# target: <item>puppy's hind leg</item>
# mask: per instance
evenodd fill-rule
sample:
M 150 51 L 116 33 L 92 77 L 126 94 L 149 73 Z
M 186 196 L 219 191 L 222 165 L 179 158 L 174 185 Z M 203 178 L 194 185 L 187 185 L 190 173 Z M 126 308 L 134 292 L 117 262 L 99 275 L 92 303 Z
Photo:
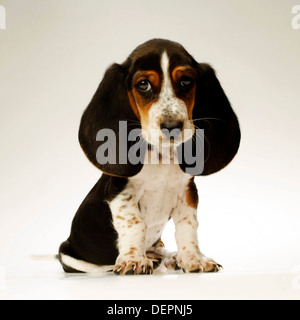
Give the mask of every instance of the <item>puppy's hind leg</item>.
M 68 240 L 64 242 L 60 245 L 59 251 L 58 258 L 63 268 L 66 273 L 81 273 L 98 274 L 102 274 L 106 272 L 112 271 L 114 266 L 112 265 L 105 265 L 101 266 L 90 263 L 80 259 L 77 258 L 72 249 Z

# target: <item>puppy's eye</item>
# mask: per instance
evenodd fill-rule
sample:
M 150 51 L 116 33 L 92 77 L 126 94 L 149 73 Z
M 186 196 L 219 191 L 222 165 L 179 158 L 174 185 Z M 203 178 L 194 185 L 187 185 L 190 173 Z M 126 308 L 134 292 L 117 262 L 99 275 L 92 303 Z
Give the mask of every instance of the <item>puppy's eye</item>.
M 141 81 L 136 85 L 139 90 L 143 92 L 147 92 L 151 90 L 152 88 L 151 84 L 148 80 L 145 80 Z
M 182 77 L 179 83 L 182 88 L 186 88 L 191 87 L 194 81 L 192 78 L 187 77 L 183 77 L 183 79 Z

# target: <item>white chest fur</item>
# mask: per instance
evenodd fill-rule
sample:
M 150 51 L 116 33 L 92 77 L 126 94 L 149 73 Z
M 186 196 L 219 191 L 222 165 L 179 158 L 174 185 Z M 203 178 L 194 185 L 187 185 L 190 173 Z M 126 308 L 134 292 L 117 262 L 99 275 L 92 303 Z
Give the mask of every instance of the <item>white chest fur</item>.
M 186 192 L 191 176 L 184 173 L 174 161 L 170 159 L 169 163 L 163 162 L 154 164 L 151 162 L 145 163 L 140 173 L 133 177 L 129 178 L 126 186 L 122 192 L 109 203 L 112 214 L 114 227 L 118 233 L 118 247 L 120 254 L 124 252 L 128 254 L 138 250 L 142 254 L 154 244 L 161 236 L 164 228 L 173 213 L 179 209 L 186 201 Z M 159 154 L 155 151 L 148 151 L 146 156 L 155 154 Z
M 114 268 L 115 272 L 125 274 L 130 270 L 136 273 L 149 273 L 153 266 L 151 261 L 145 254 L 147 250 L 151 248 L 160 237 L 167 222 L 171 216 L 176 228 L 175 236 L 178 248 L 178 252 L 176 257 L 177 265 L 187 271 L 218 271 L 221 267 L 214 261 L 204 256 L 201 252 L 198 245 L 197 227 L 198 227 L 196 203 L 196 199 L 189 199 L 190 193 L 189 184 L 192 177 L 182 172 L 178 164 L 144 164 L 143 168 L 140 173 L 129 179 L 125 189 L 113 200 L 109 203 L 112 214 L 114 226 L 119 235 L 118 242 L 119 255 Z
M 147 248 L 151 247 L 152 244 L 159 239 L 167 222 L 170 218 L 173 211 L 177 209 L 184 202 L 188 182 L 191 177 L 183 172 L 178 165 L 174 164 L 150 164 L 146 164 L 138 175 L 129 179 L 129 183 L 128 187 L 132 189 L 135 200 L 138 205 L 139 210 L 146 227 L 146 236 L 145 243 Z

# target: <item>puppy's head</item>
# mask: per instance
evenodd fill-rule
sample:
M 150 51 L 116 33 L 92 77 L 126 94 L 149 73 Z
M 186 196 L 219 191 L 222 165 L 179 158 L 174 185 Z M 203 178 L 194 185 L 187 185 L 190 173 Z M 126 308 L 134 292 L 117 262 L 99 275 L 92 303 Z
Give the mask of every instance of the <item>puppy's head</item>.
M 127 177 L 137 174 L 142 168 L 142 163 L 133 164 L 129 161 L 124 161 L 132 144 L 129 137 L 131 129 L 140 130 L 141 145 L 166 146 L 173 144 L 182 153 L 187 144 L 192 145 L 192 151 L 195 152 L 196 129 L 204 129 L 204 168 L 197 173 L 205 175 L 218 171 L 228 164 L 237 152 L 239 146 L 240 136 L 238 121 L 218 81 L 212 68 L 206 64 L 199 64 L 193 58 L 180 44 L 166 40 L 153 39 L 137 47 L 122 65 L 115 64 L 108 69 L 94 97 L 83 115 L 79 132 L 79 139 L 82 147 L 89 159 L 99 168 L 108 174 Z M 105 128 L 115 133 L 115 139 L 110 147 L 114 153 L 113 161 L 105 163 L 99 163 L 96 156 L 98 148 L 103 146 L 108 141 L 97 141 L 97 132 Z M 184 159 L 180 165 L 183 171 L 187 172 L 190 164 L 185 163 Z M 119 121 L 126 121 L 128 130 L 120 129 Z M 122 147 L 121 139 L 127 140 L 126 148 Z M 140 153 L 142 159 L 146 149 L 141 148 Z
M 158 144 L 167 145 L 171 143 L 177 145 L 192 138 L 195 131 L 193 123 L 193 108 L 195 104 L 195 99 L 197 72 L 193 65 L 193 60 L 183 48 L 178 44 L 160 40 L 151 41 L 137 48 L 132 55 L 132 65 L 128 79 L 128 85 L 129 89 L 128 94 L 130 103 L 136 115 L 141 122 L 143 136 L 146 141 L 154 146 Z

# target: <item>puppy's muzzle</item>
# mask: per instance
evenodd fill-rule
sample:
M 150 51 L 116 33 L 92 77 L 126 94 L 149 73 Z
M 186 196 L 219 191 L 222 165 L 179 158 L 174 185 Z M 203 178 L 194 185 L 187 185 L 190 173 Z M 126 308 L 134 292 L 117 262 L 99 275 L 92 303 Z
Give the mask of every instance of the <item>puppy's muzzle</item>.
M 167 121 L 162 123 L 161 122 L 160 127 L 162 132 L 166 137 L 171 138 L 175 138 L 175 139 L 179 137 L 182 131 L 183 127 L 183 122 L 181 121 Z

